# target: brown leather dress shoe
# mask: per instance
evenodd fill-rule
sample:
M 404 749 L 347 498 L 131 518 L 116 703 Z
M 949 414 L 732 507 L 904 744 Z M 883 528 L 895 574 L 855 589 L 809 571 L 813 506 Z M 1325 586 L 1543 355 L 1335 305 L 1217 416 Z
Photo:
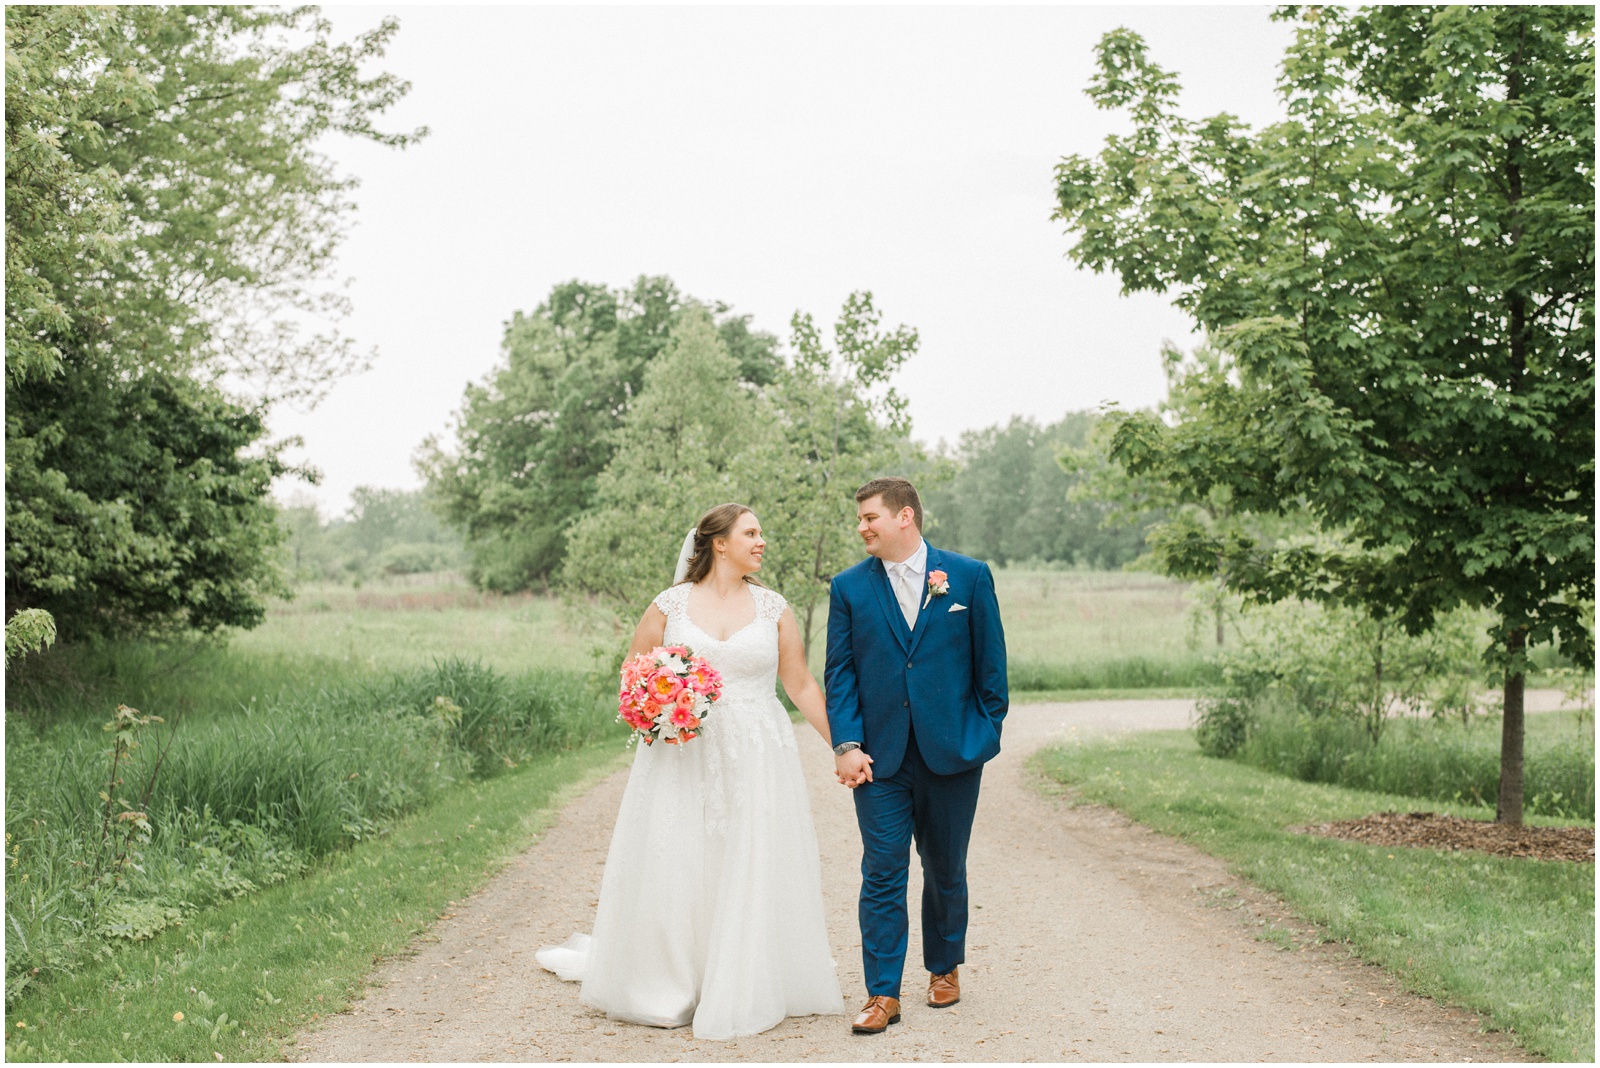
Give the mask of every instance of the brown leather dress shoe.
M 930 975 L 927 1003 L 930 1007 L 941 1008 L 956 1004 L 960 999 L 960 991 L 958 973 L 958 966 L 945 975 Z
M 873 1034 L 883 1032 L 888 1026 L 899 1022 L 901 1018 L 899 1001 L 892 997 L 878 995 L 869 997 L 866 1004 L 851 1024 L 853 1032 L 859 1034 Z

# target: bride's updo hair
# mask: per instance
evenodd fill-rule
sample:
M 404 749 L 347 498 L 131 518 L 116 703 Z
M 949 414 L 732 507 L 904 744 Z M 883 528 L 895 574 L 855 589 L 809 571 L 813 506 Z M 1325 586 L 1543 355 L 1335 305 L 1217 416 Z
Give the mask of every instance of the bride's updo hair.
M 753 510 L 745 505 L 731 502 L 710 508 L 696 524 L 692 555 L 688 562 L 684 582 L 695 583 L 703 580 L 710 572 L 715 554 L 712 545 L 714 539 L 728 537 L 743 514 L 753 514 Z M 752 576 L 746 576 L 745 581 L 758 585 L 762 585 Z

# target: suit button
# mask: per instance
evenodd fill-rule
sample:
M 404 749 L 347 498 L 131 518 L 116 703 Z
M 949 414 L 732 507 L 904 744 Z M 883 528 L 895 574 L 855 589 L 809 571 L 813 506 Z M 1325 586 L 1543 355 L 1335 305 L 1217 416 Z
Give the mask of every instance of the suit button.
M 909 700 L 906 700 L 902 702 L 904 707 L 909 707 Z
M 912 669 L 913 665 L 912 663 L 908 661 L 907 666 L 908 669 Z

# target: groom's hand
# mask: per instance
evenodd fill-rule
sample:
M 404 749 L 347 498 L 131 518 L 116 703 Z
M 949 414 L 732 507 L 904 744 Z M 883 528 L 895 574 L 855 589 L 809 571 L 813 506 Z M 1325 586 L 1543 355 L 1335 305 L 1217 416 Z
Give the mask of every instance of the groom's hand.
M 872 758 L 861 749 L 853 749 L 835 757 L 837 778 L 840 783 L 852 788 L 873 780 L 871 770 Z

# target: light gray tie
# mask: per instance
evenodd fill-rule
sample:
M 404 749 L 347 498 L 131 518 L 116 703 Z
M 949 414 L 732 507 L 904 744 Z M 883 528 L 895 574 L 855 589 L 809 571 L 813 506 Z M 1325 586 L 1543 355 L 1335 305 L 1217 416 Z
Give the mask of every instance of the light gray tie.
M 909 629 L 914 629 L 918 613 L 916 592 L 912 586 L 909 566 L 904 561 L 890 566 L 898 603 Z

